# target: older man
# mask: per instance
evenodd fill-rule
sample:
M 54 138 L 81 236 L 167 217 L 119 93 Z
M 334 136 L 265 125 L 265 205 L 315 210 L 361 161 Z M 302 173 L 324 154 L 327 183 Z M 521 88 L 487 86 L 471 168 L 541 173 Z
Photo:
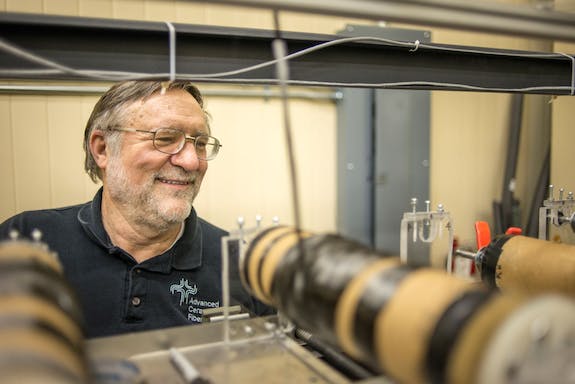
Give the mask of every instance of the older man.
M 84 312 L 87 337 L 93 337 L 201 322 L 203 310 L 222 306 L 220 238 L 226 233 L 198 217 L 192 205 L 211 160 L 218 154 L 221 144 L 211 133 L 200 90 L 188 82 L 139 81 L 118 83 L 99 99 L 85 128 L 84 147 L 86 154 L 85 169 L 94 181 L 101 180 L 103 185 L 91 202 L 69 207 L 21 213 L 0 225 L 0 238 L 6 238 L 13 229 L 25 237 L 38 228 L 43 234 L 43 241 L 58 254 L 66 276 L 78 294 Z M 250 297 L 242 288 L 237 278 L 232 278 L 232 297 L 256 314 L 267 314 L 270 309 Z

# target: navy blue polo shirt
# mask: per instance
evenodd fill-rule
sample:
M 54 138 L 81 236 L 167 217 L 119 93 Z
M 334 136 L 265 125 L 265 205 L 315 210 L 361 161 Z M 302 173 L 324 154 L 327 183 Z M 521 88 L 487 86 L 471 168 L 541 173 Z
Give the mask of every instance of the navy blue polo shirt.
M 140 263 L 122 249 L 113 245 L 103 226 L 101 215 L 102 189 L 91 202 L 63 208 L 24 212 L 13 217 L 0 225 L 0 239 L 6 239 L 12 229 L 16 229 L 23 237 L 29 237 L 33 229 L 39 229 L 43 234 L 42 239 L 58 256 L 63 266 L 65 276 L 77 293 L 84 315 L 86 337 L 96 337 L 197 323 L 201 322 L 203 310 L 222 306 L 221 269 L 221 238 L 226 232 L 198 217 L 194 209 L 186 220 L 183 233 L 179 240 L 166 252 Z M 237 252 L 230 261 L 230 286 L 233 303 L 242 305 L 254 314 L 261 315 L 272 313 L 272 309 L 252 298 L 243 288 L 238 277 Z

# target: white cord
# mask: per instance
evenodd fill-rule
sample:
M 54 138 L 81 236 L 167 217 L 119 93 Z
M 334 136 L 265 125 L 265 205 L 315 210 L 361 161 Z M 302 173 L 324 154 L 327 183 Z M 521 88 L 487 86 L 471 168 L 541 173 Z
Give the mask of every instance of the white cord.
M 34 63 L 53 68 L 54 69 L 66 73 L 74 73 L 75 69 L 60 64 L 46 59 L 42 57 L 20 48 L 0 37 L 0 49 L 13 55 Z
M 170 67 L 169 65 L 170 71 L 170 81 L 174 81 L 176 78 L 176 32 L 175 28 L 171 22 L 166 21 L 165 23 L 169 30 L 169 57 Z
M 413 43 L 395 41 L 386 39 L 371 37 L 352 37 L 348 38 L 343 38 L 322 43 L 316 45 L 290 54 L 283 57 L 283 60 L 291 60 L 306 55 L 310 53 L 336 45 L 358 41 L 371 41 L 383 43 L 387 43 L 393 45 L 409 47 L 413 46 Z M 191 75 L 199 78 L 225 77 L 244 73 L 275 65 L 278 63 L 278 59 L 274 59 L 266 62 L 232 71 L 209 74 L 205 74 Z
M 101 71 L 107 75 L 105 76 L 98 74 L 98 71 L 84 71 L 65 66 L 56 62 L 42 57 L 21 48 L 9 42 L 4 39 L 0 38 L 0 50 L 10 53 L 17 57 L 21 58 L 30 62 L 42 65 L 51 69 L 33 70 L 20 70 L 12 69 L 0 71 L 2 74 L 9 75 L 43 74 L 50 74 L 67 73 L 87 77 L 95 78 L 101 80 L 108 80 L 109 78 L 106 71 Z M 134 73 L 128 72 L 123 72 L 128 76 Z M 90 74 L 84 74 L 84 72 L 94 72 Z

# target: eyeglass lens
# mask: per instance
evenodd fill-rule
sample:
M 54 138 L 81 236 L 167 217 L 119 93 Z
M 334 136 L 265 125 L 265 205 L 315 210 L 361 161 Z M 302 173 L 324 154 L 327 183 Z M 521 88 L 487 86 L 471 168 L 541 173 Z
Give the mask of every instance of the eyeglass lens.
M 184 132 L 179 130 L 166 128 L 162 128 L 155 131 L 154 141 L 154 145 L 159 151 L 170 154 L 176 154 L 182 149 L 185 143 L 186 137 Z M 194 137 L 194 144 L 198 158 L 206 160 L 211 159 L 217 155 L 219 148 L 219 143 L 214 137 L 204 135 Z

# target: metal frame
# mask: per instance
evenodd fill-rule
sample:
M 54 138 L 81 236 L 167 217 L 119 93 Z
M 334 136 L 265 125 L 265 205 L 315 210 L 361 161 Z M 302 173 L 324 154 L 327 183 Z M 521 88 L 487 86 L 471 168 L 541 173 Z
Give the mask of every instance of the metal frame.
M 110 87 L 110 85 L 105 86 L 95 85 L 41 85 L 19 84 L 0 84 L 0 94 L 39 95 L 71 95 L 78 96 L 91 95 L 100 96 L 106 92 Z M 280 92 L 268 86 L 262 87 L 254 87 L 248 90 L 244 87 L 240 89 L 236 89 L 231 87 L 214 89 L 207 88 L 202 90 L 202 95 L 212 97 L 256 98 L 271 99 L 282 98 Z M 330 91 L 327 89 L 318 89 L 316 90 L 293 90 L 288 93 L 287 97 L 291 99 L 322 100 L 328 100 L 337 101 L 342 99 L 343 95 L 340 91 Z
M 290 61 L 290 76 L 293 81 L 311 81 L 349 83 L 380 83 L 418 81 L 441 83 L 456 83 L 495 88 L 505 92 L 510 89 L 545 86 L 566 88 L 560 91 L 531 91 L 526 93 L 571 94 L 568 88 L 572 83 L 572 60 L 568 57 L 517 57 L 513 53 L 530 53 L 477 48 L 475 53 L 458 51 L 446 52 L 420 46 L 414 53 L 409 48 L 380 44 L 354 42 L 331 47 Z M 151 73 L 169 73 L 169 32 L 165 23 L 26 14 L 0 13 L 0 37 L 38 55 L 77 69 L 109 70 Z M 177 32 L 177 73 L 211 73 L 238 69 L 272 60 L 271 42 L 275 37 L 274 31 L 179 24 L 174 24 Z M 281 32 L 291 53 L 323 42 L 334 40 L 338 36 Z M 275 83 L 275 69 L 271 66 L 233 77 L 235 82 L 253 83 L 265 78 L 264 83 Z M 37 69 L 41 67 L 0 51 L 0 69 Z M 34 75 L 34 79 L 78 80 L 78 76 L 62 73 L 58 74 Z M 434 89 L 459 89 L 451 86 L 439 87 L 426 83 L 417 87 L 397 86 L 387 88 Z M 30 76 L 14 75 L 6 78 L 31 78 Z M 444 47 L 436 44 L 432 47 Z
M 547 6 L 533 7 L 526 6 L 462 0 L 295 0 L 210 0 L 214 2 L 237 6 L 259 7 L 275 10 L 284 10 L 359 18 L 382 21 L 388 21 L 493 33 L 548 39 L 552 39 L 575 42 L 575 14 L 571 14 L 554 11 Z

